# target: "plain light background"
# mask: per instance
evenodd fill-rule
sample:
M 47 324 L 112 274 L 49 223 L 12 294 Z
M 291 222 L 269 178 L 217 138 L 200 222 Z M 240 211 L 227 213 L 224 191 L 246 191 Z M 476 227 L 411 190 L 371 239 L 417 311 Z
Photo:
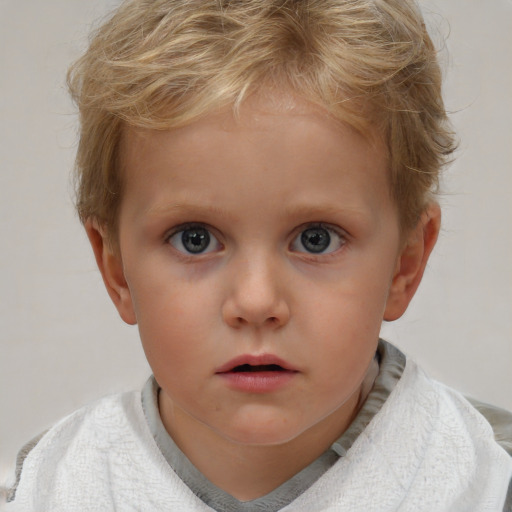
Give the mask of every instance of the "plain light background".
M 107 297 L 83 231 L 73 211 L 70 172 L 73 164 L 77 129 L 75 110 L 68 97 L 64 83 L 67 66 L 84 50 L 91 23 L 118 3 L 111 0 L 0 0 L 0 288 L 0 481 L 4 479 L 20 446 L 69 412 L 94 399 L 112 392 L 140 388 L 150 373 L 134 327 L 124 326 Z M 424 0 L 425 12 L 439 46 L 447 35 L 446 50 L 440 52 L 446 77 L 445 98 L 460 140 L 456 162 L 447 170 L 441 202 L 444 213 L 443 231 L 419 291 L 406 315 L 400 321 L 384 326 L 382 333 L 425 367 L 435 377 L 465 393 L 512 410 L 512 0 Z

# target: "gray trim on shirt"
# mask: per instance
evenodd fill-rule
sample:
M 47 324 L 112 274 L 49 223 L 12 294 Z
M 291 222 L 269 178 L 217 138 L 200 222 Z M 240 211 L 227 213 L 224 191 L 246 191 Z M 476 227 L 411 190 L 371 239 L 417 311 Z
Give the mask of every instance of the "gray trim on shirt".
M 493 428 L 494 436 L 497 443 L 512 457 L 512 413 L 504 409 L 491 405 L 482 402 L 470 397 L 467 397 L 468 401 L 486 418 Z

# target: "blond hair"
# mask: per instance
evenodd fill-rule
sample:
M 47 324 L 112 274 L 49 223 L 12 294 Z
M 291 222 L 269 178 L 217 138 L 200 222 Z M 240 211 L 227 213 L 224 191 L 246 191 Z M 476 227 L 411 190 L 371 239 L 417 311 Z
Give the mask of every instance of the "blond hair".
M 439 171 L 455 147 L 441 95 L 441 74 L 435 50 L 415 2 L 406 0 L 126 0 L 96 32 L 86 53 L 71 68 L 68 75 L 70 91 L 79 108 L 81 131 L 76 163 L 77 189 L 77 208 L 82 222 L 93 217 L 115 235 L 122 187 L 118 153 L 122 132 L 127 125 L 157 129 L 167 129 L 187 124 L 219 107 L 239 106 L 244 99 L 262 88 L 285 88 L 322 107 L 331 115 L 350 124 L 363 133 L 370 127 L 379 131 L 388 146 L 391 191 L 397 205 L 402 228 L 412 227 L 438 187 Z

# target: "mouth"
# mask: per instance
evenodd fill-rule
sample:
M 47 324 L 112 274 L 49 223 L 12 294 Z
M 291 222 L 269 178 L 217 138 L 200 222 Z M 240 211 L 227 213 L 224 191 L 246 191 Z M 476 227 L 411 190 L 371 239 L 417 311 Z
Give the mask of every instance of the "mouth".
M 249 373 L 270 372 L 281 372 L 290 371 L 277 364 L 261 365 L 257 365 L 244 364 L 234 367 L 230 372 L 237 373 L 243 373 L 247 372 Z
M 295 379 L 300 372 L 285 361 L 273 355 L 267 354 L 261 355 L 246 355 L 235 358 L 224 365 L 217 369 L 216 374 L 230 388 L 236 391 L 251 395 L 258 394 L 267 394 L 277 392 L 282 389 L 286 389 Z
M 216 370 L 215 374 L 225 374 L 229 373 L 234 374 L 259 373 L 276 373 L 291 372 L 296 373 L 298 370 L 288 363 L 280 358 L 271 354 L 265 354 L 253 355 L 249 354 L 237 357 L 231 360 Z

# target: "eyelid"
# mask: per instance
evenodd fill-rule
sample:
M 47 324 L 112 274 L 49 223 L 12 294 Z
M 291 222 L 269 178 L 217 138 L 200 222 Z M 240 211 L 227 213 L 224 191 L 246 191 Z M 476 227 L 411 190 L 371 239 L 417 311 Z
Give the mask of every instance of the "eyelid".
M 206 223 L 202 222 L 193 221 L 191 222 L 185 222 L 177 225 L 173 227 L 166 231 L 164 235 L 164 241 L 168 241 L 171 237 L 180 232 L 184 231 L 188 229 L 201 228 L 205 229 L 212 234 L 213 234 L 218 240 L 219 236 L 216 229 Z

